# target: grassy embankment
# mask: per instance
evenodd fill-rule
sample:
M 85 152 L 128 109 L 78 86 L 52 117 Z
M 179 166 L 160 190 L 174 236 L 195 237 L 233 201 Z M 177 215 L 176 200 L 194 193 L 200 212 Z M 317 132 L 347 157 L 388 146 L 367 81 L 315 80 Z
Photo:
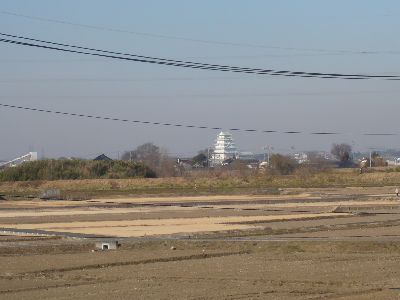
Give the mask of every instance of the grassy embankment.
M 90 179 L 68 180 L 38 181 L 22 181 L 0 182 L 0 194 L 10 195 L 37 196 L 42 190 L 51 189 L 60 189 L 67 198 L 78 198 L 82 195 L 89 197 L 126 196 L 131 195 L 196 195 L 219 194 L 279 194 L 279 188 L 316 188 L 339 187 L 369 187 L 392 186 L 400 185 L 400 172 L 394 172 L 386 170 L 377 170 L 363 174 L 358 174 L 358 170 L 352 169 L 333 169 L 314 173 L 300 173 L 292 175 L 269 175 L 261 174 L 249 176 L 231 175 L 220 173 L 211 173 L 207 176 L 194 176 L 166 178 L 142 178 L 120 179 Z

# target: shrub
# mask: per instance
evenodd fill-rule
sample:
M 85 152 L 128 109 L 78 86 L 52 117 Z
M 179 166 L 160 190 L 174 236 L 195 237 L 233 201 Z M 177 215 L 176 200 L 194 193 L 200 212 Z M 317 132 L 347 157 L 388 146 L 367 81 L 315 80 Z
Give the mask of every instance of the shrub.
M 139 177 L 150 178 L 155 177 L 155 173 L 149 168 L 142 163 L 119 161 L 88 161 L 75 159 L 73 160 L 44 160 L 24 163 L 24 164 L 18 166 L 5 169 L 0 172 L 0 181 L 21 181 L 46 180 L 86 179 L 107 178 L 130 178 Z
M 286 156 L 279 154 L 273 154 L 270 159 L 270 169 L 279 174 L 286 175 L 293 173 L 297 165 L 296 161 L 287 156 Z

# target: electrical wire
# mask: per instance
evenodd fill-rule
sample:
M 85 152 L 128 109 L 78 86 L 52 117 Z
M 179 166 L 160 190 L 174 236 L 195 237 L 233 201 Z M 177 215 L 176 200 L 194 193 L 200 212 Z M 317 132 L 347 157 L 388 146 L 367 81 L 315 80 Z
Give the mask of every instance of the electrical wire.
M 42 44 L 29 43 L 16 40 L 4 39 L 0 39 L 0 42 L 60 51 L 123 60 L 172 66 L 211 70 L 222 71 L 227 71 L 241 73 L 249 73 L 261 75 L 287 76 L 294 77 L 336 78 L 345 79 L 354 79 L 363 80 L 367 79 L 400 80 L 400 76 L 392 75 L 380 75 L 342 74 L 307 72 L 270 70 L 250 68 L 245 68 L 229 66 L 208 64 L 182 61 L 123 53 L 58 43 L 34 39 L 31 38 L 0 33 L 0 35 L 20 39 L 38 42 Z M 204 129 L 219 130 L 223 129 L 220 127 L 190 125 L 167 123 L 116 118 L 58 111 L 48 110 L 30 107 L 25 107 L 0 103 L 2 107 L 18 109 L 76 117 L 107 120 L 152 125 Z M 283 131 L 269 130 L 229 128 L 230 131 L 254 132 L 289 134 L 302 134 L 307 132 L 295 131 Z M 342 133 L 334 132 L 311 132 L 307 134 L 318 135 L 336 135 Z M 372 135 L 379 136 L 398 135 L 393 133 L 365 133 L 361 135 Z M 53 45 L 61 46 L 66 48 L 54 47 Z
M 119 118 L 85 114 L 51 110 L 32 107 L 20 106 L 8 104 L 0 103 L 0 107 L 37 112 L 60 115 L 63 116 L 84 118 L 101 120 L 114 121 L 118 122 L 160 126 L 167 127 L 178 127 L 194 129 L 221 130 L 225 130 L 239 132 L 271 133 L 282 134 L 299 134 L 322 135 L 339 135 L 344 134 L 339 132 L 317 131 L 313 132 L 293 131 L 262 130 L 258 129 L 229 128 L 206 126 L 202 126 L 191 124 L 167 123 L 159 121 L 160 122 L 137 120 L 132 120 Z M 396 133 L 362 133 L 359 135 L 376 136 L 392 136 L 399 135 Z
M 254 44 L 233 42 L 210 40 L 189 38 L 176 36 L 142 32 L 126 30 L 101 26 L 71 22 L 69 21 L 53 19 L 23 14 L 7 11 L 0 11 L 1 14 L 44 22 L 66 25 L 68 25 L 95 30 L 112 32 L 129 34 L 134 35 L 173 40 L 206 44 L 210 44 L 223 46 L 270 49 L 293 51 L 303 51 L 321 53 L 325 53 L 334 55 L 343 54 L 400 54 L 400 51 L 367 50 L 343 50 L 345 49 L 332 50 L 320 48 L 309 48 L 289 47 Z
M 65 52 L 88 55 L 100 57 L 124 60 L 145 63 L 188 68 L 240 73 L 244 73 L 261 75 L 314 78 L 358 80 L 372 79 L 395 80 L 400 80 L 400 76 L 396 75 L 375 75 L 353 74 L 328 73 L 296 71 L 252 68 L 239 67 L 224 65 L 199 63 L 195 62 L 169 59 L 125 53 L 111 51 L 73 45 L 40 40 L 26 37 L 0 33 L 0 35 L 13 38 L 36 42 L 36 44 L 16 40 L 4 39 L 0 39 L 0 42 L 40 48 Z
M 231 99 L 238 98 L 261 98 L 289 96 L 305 96 L 314 97 L 327 96 L 366 95 L 376 95 L 389 94 L 394 96 L 400 93 L 400 90 L 356 90 L 352 91 L 348 91 L 304 92 L 299 91 L 287 92 L 253 93 L 208 93 L 201 94 L 195 93 L 191 94 L 187 93 L 161 94 L 136 94 L 132 95 L 124 94 L 108 94 L 110 95 L 103 94 L 99 95 L 95 94 L 70 94 L 66 95 L 48 94 L 11 95 L 5 94 L 0 94 L 0 99 L 25 99 L 38 98 L 42 99 L 47 98 L 56 99 L 90 99 L 94 98 L 99 99 L 106 99 L 110 98 L 119 99 L 172 99 L 188 98 L 211 99 L 218 99 L 227 98 Z M 24 83 L 44 83 L 81 82 L 86 84 L 93 82 L 130 83 L 138 81 L 139 82 L 151 82 L 154 80 L 129 80 L 95 79 L 71 79 L 37 80 L 33 79 L 13 80 L 0 80 L 0 84 L 4 83 L 6 84 L 13 83 L 17 84 Z M 216 80 L 214 79 L 210 78 L 210 80 Z

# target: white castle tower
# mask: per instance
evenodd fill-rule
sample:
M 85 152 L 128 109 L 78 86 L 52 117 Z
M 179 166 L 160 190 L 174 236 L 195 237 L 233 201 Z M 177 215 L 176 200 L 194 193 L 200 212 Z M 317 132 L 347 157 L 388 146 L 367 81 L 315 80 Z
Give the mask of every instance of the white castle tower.
M 224 160 L 232 158 L 235 158 L 237 155 L 237 149 L 233 140 L 232 136 L 233 135 L 228 132 L 220 132 L 217 138 L 214 148 L 213 158 L 213 162 L 216 164 L 221 164 Z

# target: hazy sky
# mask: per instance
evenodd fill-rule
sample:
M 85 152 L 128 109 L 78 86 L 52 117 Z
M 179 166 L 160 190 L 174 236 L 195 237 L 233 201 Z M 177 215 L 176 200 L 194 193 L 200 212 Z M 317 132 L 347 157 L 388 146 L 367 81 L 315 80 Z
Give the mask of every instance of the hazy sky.
M 250 133 L 233 133 L 237 146 L 244 151 L 260 152 L 265 145 L 273 146 L 278 151 L 320 149 L 329 150 L 333 142 L 348 142 L 358 151 L 369 147 L 400 148 L 400 136 L 382 137 L 362 136 L 363 132 L 400 132 L 399 124 L 400 102 L 400 81 L 353 80 L 277 77 L 188 69 L 90 57 L 0 43 L 0 103 L 132 119 L 222 127 L 251 128 L 267 130 L 338 131 L 346 134 L 335 136 L 326 136 Z M 400 1 L 337 0 L 333 1 L 309 0 L 300 1 L 292 0 L 259 1 L 209 0 L 196 1 L 178 0 L 159 1 L 41 0 L 0 0 L 0 24 L 1 32 L 60 42 L 144 55 L 236 66 L 299 71 L 400 75 Z M 115 157 L 117 152 L 134 148 L 144 142 L 152 142 L 167 149 L 170 153 L 188 156 L 213 144 L 218 131 L 150 126 L 68 117 L 0 108 L 0 160 L 12 158 L 31 150 L 48 157 L 71 156 L 93 157 L 98 153 L 105 153 Z M 14 16 L 3 13 L 9 12 L 31 16 L 150 34 L 146 35 L 93 29 Z M 187 39 L 227 42 L 223 44 L 191 41 Z M 164 38 L 159 35 L 186 39 Z

